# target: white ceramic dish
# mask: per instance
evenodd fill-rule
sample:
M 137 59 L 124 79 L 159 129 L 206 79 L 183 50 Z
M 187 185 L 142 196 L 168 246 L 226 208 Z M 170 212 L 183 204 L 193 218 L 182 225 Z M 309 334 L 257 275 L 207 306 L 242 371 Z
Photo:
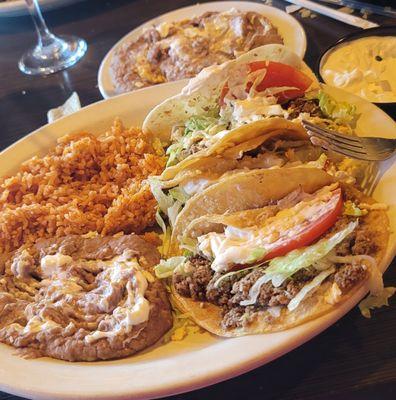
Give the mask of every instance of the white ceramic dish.
M 267 363 L 307 341 L 327 328 L 358 303 L 366 291 L 364 287 L 346 303 L 329 314 L 311 322 L 287 331 L 272 334 L 251 336 L 232 339 L 218 339 L 206 333 L 193 335 L 180 342 L 172 342 L 165 345 L 158 345 L 135 356 L 121 360 L 92 363 L 69 363 L 45 358 L 26 360 L 16 355 L 12 347 L 0 344 L 0 390 L 35 399 L 146 399 L 188 391 L 230 378 Z M 36 154 L 43 154 L 62 135 L 83 130 L 101 134 L 109 127 L 116 116 L 120 117 L 126 125 L 140 125 L 149 110 L 158 102 L 179 92 L 183 85 L 180 81 L 122 95 L 88 106 L 73 114 L 39 129 L 0 153 L 0 176 L 14 172 L 23 161 Z M 328 92 L 338 99 L 353 102 L 362 115 L 358 125 L 358 133 L 367 135 L 378 130 L 379 125 L 383 134 L 389 137 L 396 137 L 396 127 L 394 121 L 375 106 L 361 99 L 333 88 L 327 88 Z M 396 156 L 381 166 L 382 175 L 374 194 L 377 200 L 390 204 L 390 218 L 392 231 L 396 233 Z M 384 270 L 396 253 L 396 236 L 393 232 L 386 256 L 381 266 Z
M 98 71 L 98 84 L 100 92 L 104 98 L 109 98 L 118 95 L 112 83 L 110 71 L 111 60 L 116 48 L 125 43 L 137 38 L 146 29 L 154 24 L 158 24 L 162 22 L 170 22 L 198 16 L 208 11 L 226 11 L 232 8 L 236 8 L 242 11 L 255 11 L 263 14 L 277 27 L 284 40 L 284 44 L 302 58 L 304 57 L 306 49 L 306 37 L 304 29 L 296 19 L 290 15 L 279 9 L 255 2 L 239 1 L 221 1 L 217 2 L 210 2 L 182 8 L 172 11 L 150 20 L 133 30 L 122 38 L 112 47 L 103 60 Z
M 24 15 L 28 15 L 28 11 L 25 0 L 11 0 L 13 1 L 0 2 L 0 17 L 12 17 Z M 83 0 L 38 0 L 42 11 L 46 11 L 69 4 L 77 2 Z

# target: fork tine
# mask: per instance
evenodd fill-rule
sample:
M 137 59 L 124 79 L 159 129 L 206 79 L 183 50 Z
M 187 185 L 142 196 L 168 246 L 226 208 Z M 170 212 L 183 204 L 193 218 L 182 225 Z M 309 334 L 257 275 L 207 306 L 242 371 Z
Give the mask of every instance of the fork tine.
M 317 126 L 307 121 L 303 120 L 302 122 L 304 127 L 312 131 L 320 131 L 324 133 L 322 134 L 328 134 L 331 139 L 338 139 L 339 141 L 353 145 L 354 144 L 359 146 L 363 146 L 362 145 L 360 138 L 356 136 L 347 135 L 341 134 L 335 131 L 330 130 L 322 127 Z
M 335 139 L 331 138 L 319 131 L 317 132 L 313 132 L 309 130 L 308 131 L 308 135 L 310 136 L 312 135 L 321 139 L 327 142 L 331 142 L 334 146 L 337 146 L 346 150 L 350 150 L 350 151 L 362 154 L 366 154 L 366 152 L 364 148 L 360 146 L 361 147 L 356 147 L 339 141 Z
M 339 153 L 352 158 L 369 161 L 376 161 L 379 159 L 377 158 L 373 158 L 365 153 L 359 153 L 353 150 L 345 149 L 344 147 L 340 147 L 340 145 L 334 143 L 329 141 L 327 138 L 319 138 L 321 142 L 322 146 L 320 147 L 324 147 L 327 149 L 332 150 Z M 312 136 L 315 137 L 317 136 Z
M 307 126 L 306 129 L 317 135 L 320 135 L 325 137 L 329 139 L 329 140 L 336 141 L 351 147 L 364 149 L 363 148 L 363 144 L 359 141 L 355 141 L 353 142 L 347 139 L 342 138 L 344 137 L 337 136 L 333 134 L 328 132 L 328 131 L 318 127 L 312 127 L 312 128 Z
M 302 124 L 306 130 L 313 144 L 319 146 L 323 147 L 353 158 L 369 161 L 377 161 L 384 160 L 391 157 L 395 153 L 396 147 L 396 143 L 394 139 L 371 138 L 352 136 L 339 133 L 316 125 L 302 119 Z

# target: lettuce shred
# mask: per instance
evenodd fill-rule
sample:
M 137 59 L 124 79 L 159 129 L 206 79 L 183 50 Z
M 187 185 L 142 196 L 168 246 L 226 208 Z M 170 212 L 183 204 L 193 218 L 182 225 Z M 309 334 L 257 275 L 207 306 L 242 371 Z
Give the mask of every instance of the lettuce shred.
M 175 165 L 179 162 L 179 159 L 181 152 L 183 149 L 182 143 L 174 143 L 168 147 L 166 151 L 166 155 L 168 156 L 168 161 L 167 159 L 166 167 L 169 167 Z
M 358 222 L 354 221 L 349 223 L 344 229 L 332 235 L 331 237 L 322 239 L 312 245 L 291 251 L 285 256 L 275 258 L 271 260 L 265 274 L 265 281 L 267 282 L 271 280 L 274 286 L 278 287 L 287 279 L 300 270 L 309 267 L 323 258 L 348 236 L 357 226 Z
M 158 204 L 159 210 L 165 214 L 167 215 L 167 212 L 169 208 L 173 206 L 174 201 L 172 197 L 172 196 L 165 194 L 162 188 L 162 184 L 161 181 L 159 181 L 157 177 L 149 177 L 148 180 L 149 186 L 150 184 L 150 189 L 152 193 Z
M 363 316 L 367 318 L 371 318 L 371 314 L 370 310 L 375 308 L 379 308 L 383 306 L 389 306 L 389 298 L 393 296 L 396 291 L 396 287 L 386 287 L 379 293 L 375 295 L 371 294 L 359 303 L 359 308 Z
M 322 111 L 327 117 L 331 118 L 340 122 L 349 123 L 353 123 L 356 118 L 356 106 L 348 103 L 347 102 L 337 101 L 329 95 L 323 91 L 319 91 L 318 96 L 319 102 L 319 106 Z
M 169 190 L 167 195 L 163 190 L 161 181 L 160 181 L 155 177 L 150 177 L 148 180 L 150 187 L 152 193 L 158 204 L 158 209 L 156 215 L 156 220 L 158 224 L 161 228 L 165 235 L 166 229 L 166 225 L 161 215 L 161 214 L 166 215 L 172 228 L 174 226 L 177 216 L 185 203 L 190 197 L 185 193 L 183 189 L 179 188 L 174 188 Z
M 295 310 L 304 299 L 309 295 L 319 288 L 319 287 L 326 278 L 335 272 L 335 268 L 333 267 L 324 270 L 311 281 L 303 286 L 294 298 L 289 302 L 288 307 L 289 311 Z
M 257 249 L 253 249 L 251 255 L 247 258 L 246 263 L 249 264 L 253 263 L 263 258 L 266 253 L 266 250 L 262 248 L 255 248 Z
M 169 193 L 175 201 L 176 200 L 177 200 L 184 204 L 188 200 L 190 196 L 180 187 L 177 187 L 169 189 Z
M 197 131 L 202 131 L 207 129 L 217 124 L 218 123 L 218 119 L 214 117 L 208 116 L 193 116 L 188 119 L 185 123 L 185 128 L 184 135 L 188 135 L 193 133 Z
M 185 262 L 186 258 L 187 257 L 181 256 L 175 256 L 177 257 L 172 257 L 166 260 L 162 259 L 159 264 L 158 264 L 154 267 L 154 271 L 156 276 L 161 279 L 167 278 L 171 276 L 176 268 L 180 266 Z

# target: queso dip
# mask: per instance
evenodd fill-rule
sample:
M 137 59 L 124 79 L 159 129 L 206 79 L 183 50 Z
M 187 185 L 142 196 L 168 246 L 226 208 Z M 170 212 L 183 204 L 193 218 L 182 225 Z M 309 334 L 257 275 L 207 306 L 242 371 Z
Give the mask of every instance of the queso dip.
M 330 85 L 341 88 L 352 93 L 360 96 L 372 102 L 396 102 L 396 37 L 390 36 L 375 36 L 358 39 L 338 46 L 329 52 L 321 62 L 321 74 L 325 82 Z

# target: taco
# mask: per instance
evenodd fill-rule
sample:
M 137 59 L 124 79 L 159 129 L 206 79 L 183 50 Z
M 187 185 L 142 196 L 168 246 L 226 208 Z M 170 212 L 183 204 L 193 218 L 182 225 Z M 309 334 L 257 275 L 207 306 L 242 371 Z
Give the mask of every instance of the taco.
M 260 170 L 237 175 L 210 187 L 190 201 L 178 217 L 174 232 L 174 257 L 160 263 L 155 270 L 162 276 L 172 276 L 172 292 L 175 303 L 205 329 L 220 336 L 235 336 L 284 330 L 313 319 L 332 310 L 347 299 L 368 281 L 374 294 L 382 289 L 381 273 L 377 267 L 387 249 L 389 220 L 383 208 L 353 186 L 338 182 L 320 169 L 296 169 Z M 190 255 L 181 255 L 187 248 Z
M 161 176 L 161 181 L 169 181 L 182 171 L 190 171 L 199 169 L 199 162 L 204 158 L 221 156 L 226 157 L 223 153 L 231 144 L 242 144 L 252 138 L 260 136 L 279 129 L 300 134 L 305 131 L 299 126 L 302 118 L 326 125 L 337 125 L 337 129 L 350 131 L 349 123 L 355 118 L 354 107 L 348 104 L 338 103 L 325 93 L 318 90 L 319 85 L 314 75 L 302 60 L 292 52 L 282 45 L 266 45 L 253 50 L 232 61 L 205 69 L 185 87 L 181 93 L 165 101 L 153 109 L 146 118 L 142 130 L 155 133 L 167 146 L 168 161 L 167 167 Z M 288 124 L 282 125 L 281 120 L 287 120 Z M 270 120 L 263 124 L 264 120 Z

